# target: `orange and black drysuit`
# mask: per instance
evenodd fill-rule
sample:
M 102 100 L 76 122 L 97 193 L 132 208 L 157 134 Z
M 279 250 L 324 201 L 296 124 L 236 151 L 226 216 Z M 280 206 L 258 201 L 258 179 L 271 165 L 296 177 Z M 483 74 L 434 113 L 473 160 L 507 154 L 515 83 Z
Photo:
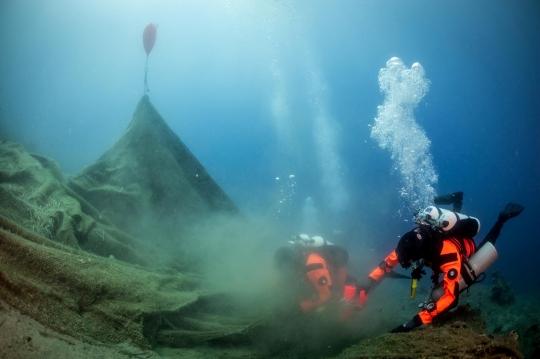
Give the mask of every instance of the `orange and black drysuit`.
M 314 289 L 313 295 L 310 299 L 305 299 L 300 302 L 300 306 L 303 312 L 308 312 L 318 307 L 339 295 L 345 283 L 347 277 L 345 267 L 339 263 L 332 263 L 333 261 L 327 259 L 323 253 L 313 252 L 304 252 L 305 262 L 305 270 L 307 278 Z
M 325 309 L 329 303 L 336 304 L 345 299 L 345 288 L 353 287 L 353 293 L 356 289 L 356 280 L 348 276 L 345 267 L 349 258 L 347 251 L 339 246 L 326 244 L 315 247 L 296 245 L 292 247 L 282 247 L 277 250 L 273 259 L 285 286 L 283 293 L 287 300 L 293 300 L 303 313 L 308 313 L 318 309 Z M 331 305 L 332 311 L 337 310 L 339 318 L 343 317 L 341 313 L 341 305 Z
M 469 259 L 475 252 L 475 245 L 473 239 L 465 239 L 447 238 L 442 240 L 431 260 L 425 264 L 431 267 L 433 271 L 432 279 L 435 284 L 439 283 L 441 274 L 444 291 L 443 296 L 431 305 L 414 317 L 414 321 L 417 326 L 430 323 L 434 317 L 450 309 L 454 308 L 457 304 L 460 291 L 459 284 L 460 274 L 467 271 L 462 270 L 464 264 L 465 256 Z M 369 274 L 369 278 L 374 282 L 378 282 L 399 263 L 396 251 L 395 250 L 384 259 L 378 267 Z
M 369 282 L 359 287 L 360 294 L 365 296 L 370 289 L 392 271 L 395 266 L 399 264 L 406 269 L 415 261 L 419 264 L 413 269 L 412 276 L 415 281 L 422 277 L 424 264 L 433 269 L 432 280 L 435 285 L 428 300 L 422 306 L 423 310 L 411 320 L 395 328 L 390 332 L 397 333 L 407 332 L 418 326 L 429 323 L 438 315 L 451 309 L 458 304 L 459 293 L 467 287 L 473 284 L 477 278 L 469 262 L 469 258 L 475 254 L 476 247 L 472 237 L 478 233 L 480 222 L 475 218 L 451 211 L 445 211 L 432 205 L 415 214 L 415 221 L 419 226 L 404 234 L 401 238 L 396 249 L 368 276 Z M 480 248 L 488 242 L 495 244 L 504 223 L 511 218 L 518 216 L 524 210 L 523 206 L 510 202 L 499 214 L 497 221 L 481 244 Z M 462 193 L 457 192 L 448 196 L 450 203 L 461 205 Z M 460 289 L 460 277 L 467 285 Z M 441 201 L 439 196 L 434 202 Z

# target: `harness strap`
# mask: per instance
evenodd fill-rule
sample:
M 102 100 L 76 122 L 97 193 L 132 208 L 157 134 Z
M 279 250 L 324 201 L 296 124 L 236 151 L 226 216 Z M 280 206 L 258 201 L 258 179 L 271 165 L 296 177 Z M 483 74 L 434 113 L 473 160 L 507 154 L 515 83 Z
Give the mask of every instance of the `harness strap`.
M 461 275 L 468 286 L 470 286 L 476 281 L 477 277 L 473 267 L 471 265 L 468 258 L 465 244 L 463 238 L 456 239 L 456 238 L 449 239 L 457 246 L 459 250 L 462 257 L 461 264 Z
M 474 283 L 477 278 L 477 277 L 474 272 L 474 270 L 470 271 L 472 272 L 470 273 L 474 275 L 472 277 L 469 273 L 469 272 L 466 267 L 464 262 L 462 262 L 461 269 L 461 275 L 467 285 L 470 286 Z
M 306 266 L 306 273 L 317 269 L 323 269 L 324 267 L 325 266 L 321 263 L 311 263 Z
M 458 260 L 457 254 L 455 253 L 447 253 L 449 254 L 444 254 L 440 256 L 440 260 L 437 264 L 440 266 L 450 262 L 454 262 Z

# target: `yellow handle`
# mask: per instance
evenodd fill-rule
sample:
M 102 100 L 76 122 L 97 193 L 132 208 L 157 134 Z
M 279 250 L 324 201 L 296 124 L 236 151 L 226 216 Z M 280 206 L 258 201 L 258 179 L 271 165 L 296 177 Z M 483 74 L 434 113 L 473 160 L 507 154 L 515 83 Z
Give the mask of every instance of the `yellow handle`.
M 411 299 L 415 300 L 416 291 L 418 284 L 418 280 L 416 279 L 412 279 L 411 292 Z

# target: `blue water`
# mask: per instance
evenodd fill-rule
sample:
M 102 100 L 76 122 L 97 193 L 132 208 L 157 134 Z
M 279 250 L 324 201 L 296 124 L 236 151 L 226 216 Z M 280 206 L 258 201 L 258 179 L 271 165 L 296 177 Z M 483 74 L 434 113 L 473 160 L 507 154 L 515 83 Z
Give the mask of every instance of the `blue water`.
M 67 174 L 74 174 L 94 161 L 117 140 L 127 126 L 142 92 L 146 56 L 142 44 L 142 31 L 149 22 L 159 24 L 156 44 L 148 59 L 149 98 L 177 134 L 243 211 L 273 217 L 283 234 L 310 231 L 333 239 L 353 253 L 371 254 L 357 265 L 361 277 L 395 247 L 399 236 L 412 227 L 411 217 L 415 199 L 461 190 L 466 193 L 462 212 L 478 217 L 484 226 L 477 238 L 481 240 L 507 202 L 518 202 L 527 207 L 520 217 L 507 223 L 497 244 L 500 256 L 496 265 L 516 289 L 539 289 L 540 213 L 539 185 L 540 181 L 540 6 L 538 1 L 270 1 L 142 1 L 4 0 L 0 6 L 0 136 L 22 142 L 27 149 L 56 159 Z M 412 119 L 426 138 L 420 159 L 428 158 L 436 177 L 424 178 L 434 191 L 426 194 L 401 173 L 399 156 L 392 159 L 390 147 L 381 148 L 371 132 L 386 98 L 380 89 L 379 72 L 392 57 L 399 57 L 407 70 L 418 61 L 424 70 L 429 90 L 412 110 Z M 407 165 L 414 177 L 423 166 Z M 414 134 L 404 133 L 411 144 L 416 143 Z

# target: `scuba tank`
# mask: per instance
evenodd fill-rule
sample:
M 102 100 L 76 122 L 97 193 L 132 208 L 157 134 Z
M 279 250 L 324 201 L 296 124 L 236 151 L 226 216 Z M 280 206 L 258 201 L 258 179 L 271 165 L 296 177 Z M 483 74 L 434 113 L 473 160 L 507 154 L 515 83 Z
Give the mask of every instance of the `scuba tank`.
M 421 226 L 429 226 L 440 231 L 450 237 L 467 238 L 473 238 L 480 230 L 480 222 L 477 218 L 468 216 L 463 214 L 451 211 L 441 208 L 433 206 L 428 206 L 423 210 L 416 212 L 414 216 L 414 221 Z
M 459 282 L 459 289 L 461 293 L 463 291 L 475 282 L 477 278 L 489 268 L 498 258 L 498 254 L 494 246 L 490 242 L 486 242 L 472 257 L 463 263 L 461 276 Z M 429 301 L 436 302 L 444 295 L 444 289 L 443 282 L 440 282 L 431 292 Z

